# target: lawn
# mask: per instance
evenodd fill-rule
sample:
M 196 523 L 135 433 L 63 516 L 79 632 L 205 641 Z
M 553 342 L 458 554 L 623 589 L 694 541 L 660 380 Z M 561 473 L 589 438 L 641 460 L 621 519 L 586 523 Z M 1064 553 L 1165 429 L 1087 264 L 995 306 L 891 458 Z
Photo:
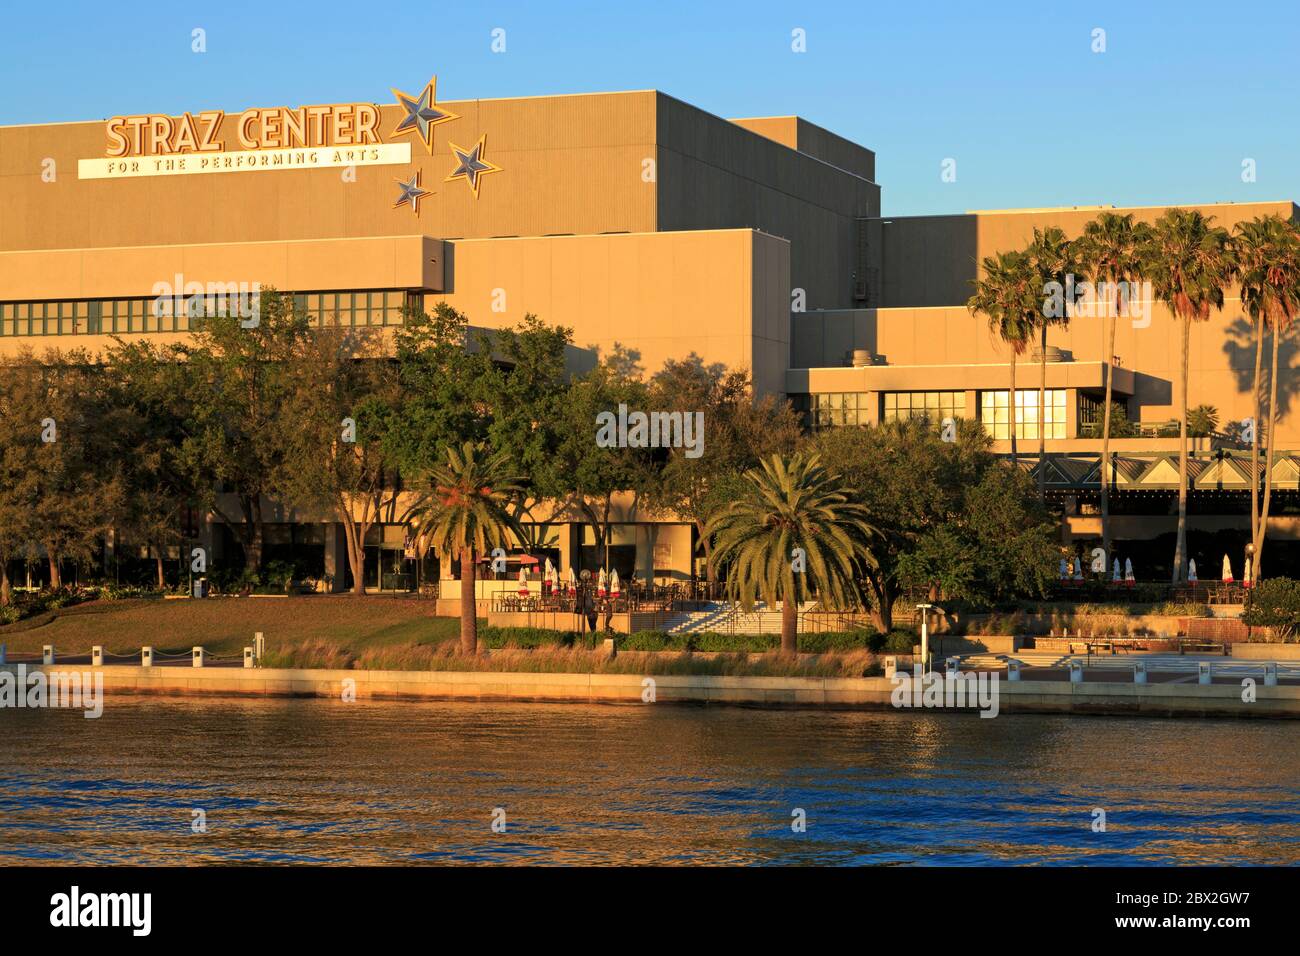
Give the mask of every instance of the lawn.
M 435 618 L 433 601 L 391 596 L 315 595 L 311 596 L 189 599 L 172 600 L 142 599 L 91 602 L 54 611 L 0 628 L 0 642 L 15 652 L 39 652 L 44 644 L 53 644 L 59 654 L 83 654 L 99 643 L 111 654 L 137 653 L 144 644 L 163 652 L 181 652 L 199 644 L 215 655 L 240 654 L 260 630 L 266 638 L 268 651 L 317 640 L 353 652 L 375 648 L 441 643 L 459 634 L 459 618 Z

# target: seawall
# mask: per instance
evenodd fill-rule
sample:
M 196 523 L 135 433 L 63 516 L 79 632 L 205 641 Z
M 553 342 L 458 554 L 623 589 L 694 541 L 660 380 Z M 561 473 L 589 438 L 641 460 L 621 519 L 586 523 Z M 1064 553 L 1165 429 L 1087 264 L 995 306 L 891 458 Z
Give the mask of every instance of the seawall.
M 105 694 L 317 697 L 342 698 L 347 680 L 356 699 L 382 699 L 557 702 L 645 705 L 652 693 L 655 703 L 714 704 L 776 708 L 891 709 L 892 682 L 884 677 L 828 678 L 599 674 L 214 668 L 110 666 L 93 669 L 103 673 Z M 1011 682 L 998 675 L 999 712 L 1211 717 L 1300 717 L 1300 686 L 1267 686 L 1257 681 L 1252 702 L 1244 702 L 1241 684 L 1017 681 Z M 28 666 L 28 671 L 86 671 L 92 668 L 73 664 L 48 667 Z M 8 664 L 0 669 L 14 671 L 18 665 Z

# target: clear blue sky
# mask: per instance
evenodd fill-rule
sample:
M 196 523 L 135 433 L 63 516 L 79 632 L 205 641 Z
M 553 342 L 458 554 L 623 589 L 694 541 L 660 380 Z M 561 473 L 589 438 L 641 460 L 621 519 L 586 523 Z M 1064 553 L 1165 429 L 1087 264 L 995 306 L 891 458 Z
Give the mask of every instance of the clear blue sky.
M 477 3 L 247 2 L 7 2 L 0 17 L 0 124 L 97 119 L 119 114 L 366 100 L 388 103 L 390 85 L 415 92 L 436 72 L 440 99 L 657 88 L 722 116 L 797 114 L 876 150 L 885 214 L 904 215 L 1018 206 L 1300 199 L 1300 83 L 1297 4 L 1290 2 L 1065 2 L 1045 0 L 736 3 L 731 0 Z M 190 52 L 192 28 L 206 29 L 208 53 Z M 492 54 L 490 31 L 505 29 L 507 52 Z M 806 30 L 807 53 L 791 52 L 791 30 Z M 943 159 L 956 159 L 957 182 L 940 182 Z M 1257 182 L 1241 181 L 1244 158 L 1256 160 Z M 1106 53 L 1093 53 L 1092 30 L 1106 30 Z

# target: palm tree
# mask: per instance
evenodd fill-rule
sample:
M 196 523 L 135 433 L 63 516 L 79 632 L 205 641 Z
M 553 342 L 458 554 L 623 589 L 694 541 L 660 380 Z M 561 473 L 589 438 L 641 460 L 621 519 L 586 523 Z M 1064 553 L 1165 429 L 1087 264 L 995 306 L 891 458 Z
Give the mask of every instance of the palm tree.
M 1055 227 L 1049 227 L 1044 230 L 1034 229 L 1032 242 L 1026 251 L 1038 279 L 1041 292 L 1045 297 L 1036 318 L 1040 337 L 1039 353 L 1040 375 L 1038 394 L 1038 489 L 1041 500 L 1046 500 L 1045 442 L 1047 429 L 1045 401 L 1048 327 L 1052 325 L 1068 325 L 1073 309 L 1065 294 L 1077 269 L 1075 251 L 1062 230 Z M 1053 284 L 1062 291 L 1060 296 L 1048 296 L 1048 290 Z
M 1111 299 L 1104 303 L 1102 314 L 1104 392 L 1101 454 L 1100 459 L 1100 502 L 1103 552 L 1110 554 L 1109 508 L 1111 415 L 1113 378 L 1111 366 L 1114 360 L 1116 329 L 1121 308 L 1121 289 L 1130 289 L 1129 300 L 1133 299 L 1132 290 L 1143 278 L 1141 251 L 1149 236 L 1150 227 L 1145 224 L 1135 224 L 1132 214 L 1122 215 L 1106 212 L 1086 224 L 1077 244 L 1083 270 L 1095 284 L 1106 283 L 1108 292 L 1113 293 L 1114 315 L 1111 315 Z
M 1194 438 L 1202 438 L 1212 436 L 1217 431 L 1219 424 L 1219 413 L 1217 408 L 1208 404 L 1202 404 L 1188 410 L 1188 424 L 1189 434 Z
M 1226 287 L 1232 280 L 1237 270 L 1231 239 L 1226 229 L 1211 226 L 1213 219 L 1197 211 L 1174 208 L 1168 211 L 1156 221 L 1142 249 L 1143 272 L 1152 282 L 1156 296 L 1167 304 L 1171 311 L 1181 322 L 1179 489 L 1177 533 L 1172 581 L 1177 584 L 1185 579 L 1188 433 L 1188 373 L 1191 322 L 1208 320 L 1212 312 L 1223 308 Z
M 1016 358 L 1023 353 L 1037 326 L 1041 296 L 1028 256 L 1023 252 L 1003 252 L 983 259 L 981 267 L 982 275 L 974 281 L 976 293 L 968 300 L 967 307 L 970 313 L 987 315 L 989 327 L 1010 349 L 1009 433 L 1013 466 L 1018 457 L 1016 410 Z
M 1251 533 L 1254 550 L 1254 573 L 1258 579 L 1270 508 L 1276 415 L 1279 337 L 1291 327 L 1300 305 L 1300 238 L 1293 223 L 1274 215 L 1255 219 L 1237 224 L 1234 242 L 1239 269 L 1242 305 L 1254 321 L 1256 342 L 1254 376 L 1254 426 L 1252 438 L 1252 478 Z M 1263 506 L 1259 502 L 1259 457 L 1261 398 L 1261 370 L 1264 333 L 1266 326 L 1273 336 L 1268 425 L 1263 434 L 1266 442 Z
M 508 532 L 521 533 L 512 509 L 523 497 L 522 479 L 511 474 L 509 456 L 503 452 L 489 455 L 482 443 L 465 442 L 459 449 L 447 448 L 447 463 L 430 469 L 421 483 L 425 488 L 408 512 L 408 517 L 416 526 L 424 548 L 433 547 L 438 553 L 459 556 L 461 595 L 461 647 L 463 654 L 477 653 L 477 629 L 475 579 L 475 559 L 509 543 Z
M 867 508 L 851 500 L 849 491 L 823 467 L 819 455 L 798 453 L 788 460 L 777 453 L 745 473 L 738 497 L 709 523 L 709 533 L 716 537 L 712 560 L 727 569 L 728 594 L 748 611 L 759 596 L 770 607 L 782 603 L 781 653 L 797 653 L 798 560 L 802 567 L 807 591 L 814 591 L 839 607 L 851 607 L 862 603 L 858 582 L 863 567 L 875 564 L 869 545 L 877 530 L 866 520 Z

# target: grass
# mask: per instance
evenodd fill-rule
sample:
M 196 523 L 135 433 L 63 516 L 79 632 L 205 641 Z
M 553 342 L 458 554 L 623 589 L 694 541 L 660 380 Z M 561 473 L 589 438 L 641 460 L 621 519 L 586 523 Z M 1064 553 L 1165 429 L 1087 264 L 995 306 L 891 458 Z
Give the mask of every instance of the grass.
M 137 654 L 146 643 L 163 653 L 185 652 L 199 644 L 216 656 L 237 656 L 259 630 L 267 641 L 266 667 L 414 670 L 792 676 L 859 676 L 880 671 L 877 654 L 868 649 L 868 634 L 801 634 L 801 646 L 820 652 L 793 659 L 751 653 L 776 647 L 778 639 L 772 635 L 661 635 L 651 631 L 620 640 L 635 646 L 610 659 L 597 649 L 592 635 L 480 626 L 481 645 L 492 650 L 486 654 L 467 658 L 458 651 L 459 618 L 435 618 L 431 601 L 389 596 L 320 595 L 283 598 L 213 598 L 201 601 L 149 599 L 98 601 L 57 610 L 0 628 L 0 640 L 13 652 L 37 653 L 49 643 L 61 654 L 86 654 L 94 644 L 102 644 L 109 654 Z

